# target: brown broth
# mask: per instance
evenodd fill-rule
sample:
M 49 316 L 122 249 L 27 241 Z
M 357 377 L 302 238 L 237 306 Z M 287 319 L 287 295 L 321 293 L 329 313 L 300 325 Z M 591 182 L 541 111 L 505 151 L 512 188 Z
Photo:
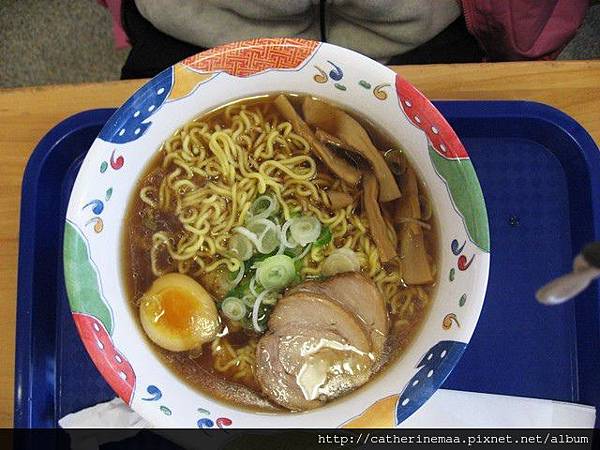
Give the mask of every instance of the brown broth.
M 142 187 L 150 185 L 158 187 L 164 175 L 160 165 L 165 152 L 161 149 L 151 161 L 138 182 L 130 200 L 125 221 L 122 249 L 122 273 L 132 314 L 136 317 L 140 331 L 145 335 L 139 322 L 138 300 L 155 279 L 150 266 L 150 250 L 154 228 L 168 231 L 176 234 L 182 232 L 179 222 L 174 215 L 162 212 L 150 215 L 147 206 L 140 199 L 138 193 Z M 234 380 L 232 371 L 222 373 L 215 370 L 210 344 L 205 345 L 201 355 L 192 355 L 188 352 L 170 352 L 159 347 L 146 337 L 149 346 L 170 370 L 190 387 L 239 408 L 265 412 L 288 412 L 264 398 L 255 379 Z M 392 328 L 385 345 L 379 369 L 372 377 L 370 382 L 402 355 L 422 324 L 430 306 L 429 304 L 417 309 L 413 322 L 400 332 Z M 366 128 L 376 147 L 383 151 L 392 148 L 402 148 L 387 133 L 365 118 L 351 111 L 347 111 Z M 436 265 L 438 258 L 438 230 L 435 213 L 428 222 L 431 226 L 430 230 L 423 229 L 427 251 Z M 226 337 L 234 349 L 238 348 L 259 337 L 249 330 L 229 331 Z M 197 279 L 218 300 L 223 298 L 225 291 L 209 278 Z M 223 110 L 232 103 L 198 117 L 209 123 L 224 123 Z M 278 94 L 252 99 L 239 100 L 246 104 L 269 102 Z M 429 286 L 423 286 L 431 301 L 435 296 L 436 281 Z M 419 181 L 419 192 L 429 199 L 427 187 L 421 180 L 420 174 L 416 170 Z M 165 253 L 160 264 L 176 268 Z M 297 106 L 302 97 L 289 94 L 292 102 Z M 319 171 L 328 171 L 320 163 Z

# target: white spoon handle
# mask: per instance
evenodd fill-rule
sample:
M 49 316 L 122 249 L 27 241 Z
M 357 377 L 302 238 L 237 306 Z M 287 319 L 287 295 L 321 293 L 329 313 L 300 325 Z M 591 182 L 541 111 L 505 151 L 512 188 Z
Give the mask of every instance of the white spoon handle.
M 554 305 L 562 303 L 570 299 L 578 294 L 582 291 L 595 279 L 600 277 L 600 268 L 589 267 L 584 269 L 564 275 L 545 285 L 536 292 L 536 297 L 540 303 L 548 305 Z

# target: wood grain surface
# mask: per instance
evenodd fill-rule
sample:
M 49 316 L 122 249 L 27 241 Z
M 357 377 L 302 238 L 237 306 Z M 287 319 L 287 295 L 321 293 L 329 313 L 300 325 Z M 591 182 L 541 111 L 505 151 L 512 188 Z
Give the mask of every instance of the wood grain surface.
M 49 129 L 68 116 L 87 109 L 120 106 L 145 80 L 103 83 L 51 86 L 0 90 L 0 149 L 2 160 L 0 164 L 0 418 L 0 427 L 12 427 L 13 415 L 14 354 L 17 256 L 21 182 L 25 165 L 36 144 Z M 590 132 L 596 143 L 600 142 L 600 61 L 575 61 L 571 62 L 537 62 L 393 67 L 431 99 L 514 99 L 531 100 L 546 103 L 562 110 L 573 117 Z

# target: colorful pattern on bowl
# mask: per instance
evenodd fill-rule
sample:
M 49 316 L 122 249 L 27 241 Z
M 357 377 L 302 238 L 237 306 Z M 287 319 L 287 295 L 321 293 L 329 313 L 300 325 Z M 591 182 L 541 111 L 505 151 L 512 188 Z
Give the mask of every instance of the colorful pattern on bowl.
M 136 92 L 108 121 L 84 160 L 69 202 L 64 250 L 66 286 L 75 322 L 90 357 L 117 394 L 150 422 L 160 427 L 278 427 L 397 426 L 424 403 L 443 382 L 462 354 L 475 328 L 483 302 L 489 267 L 489 237 L 485 207 L 477 178 L 466 151 L 446 121 L 421 93 L 386 67 L 352 51 L 327 44 L 297 39 L 263 39 L 229 44 L 192 57 L 162 72 Z M 362 113 L 390 132 L 402 146 L 427 185 L 440 223 L 439 282 L 434 302 L 421 330 L 400 360 L 353 395 L 302 415 L 264 415 L 236 409 L 190 389 L 154 357 L 129 310 L 122 280 L 120 262 L 121 224 L 137 178 L 162 142 L 188 120 L 232 100 L 280 91 L 316 95 Z

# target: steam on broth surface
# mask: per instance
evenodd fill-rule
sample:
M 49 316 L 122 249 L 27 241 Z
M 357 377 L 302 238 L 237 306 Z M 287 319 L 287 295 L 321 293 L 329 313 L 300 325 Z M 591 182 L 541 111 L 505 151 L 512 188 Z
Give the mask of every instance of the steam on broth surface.
M 311 409 L 343 395 L 368 382 L 401 355 L 418 328 L 430 304 L 436 276 L 436 225 L 427 191 L 398 145 L 386 133 L 362 118 L 316 98 L 286 94 L 247 99 L 220 108 L 184 125 L 163 145 L 139 181 L 128 210 L 124 236 L 124 275 L 132 309 L 160 359 L 191 387 L 240 407 L 269 411 Z

